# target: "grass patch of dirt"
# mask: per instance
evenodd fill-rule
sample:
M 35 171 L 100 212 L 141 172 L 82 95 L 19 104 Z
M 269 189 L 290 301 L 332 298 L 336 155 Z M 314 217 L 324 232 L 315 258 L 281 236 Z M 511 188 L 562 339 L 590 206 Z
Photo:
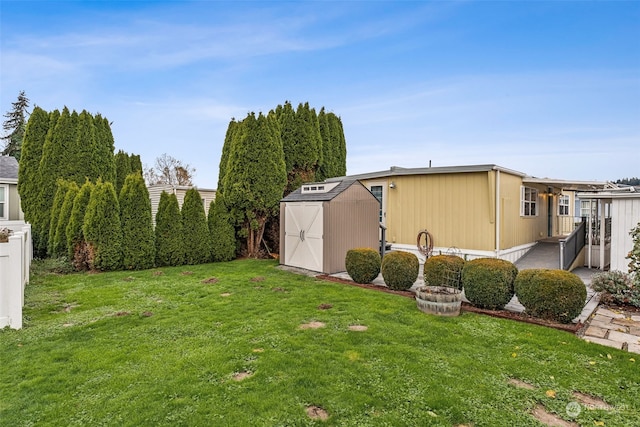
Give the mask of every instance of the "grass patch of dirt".
M 575 390 L 572 394 L 574 398 L 580 402 L 583 405 L 589 409 L 609 410 L 613 410 L 613 407 L 600 398 L 592 396 L 576 391 Z
M 516 387 L 525 389 L 534 390 L 536 389 L 536 387 L 530 384 L 515 378 L 512 378 L 508 380 L 509 385 L 510 384 L 516 386 Z
M 304 324 L 303 324 L 299 326 L 299 329 L 314 329 L 323 328 L 326 326 L 325 323 L 316 321 L 308 323 Z
M 201 281 L 201 283 L 206 284 L 214 284 L 219 282 L 219 279 L 215 277 L 211 277 L 206 279 L 205 279 Z
M 539 421 L 543 424 L 547 426 L 558 427 L 580 427 L 578 423 L 567 421 L 552 413 L 548 412 L 544 406 L 539 404 L 532 410 L 532 415 Z
M 319 420 L 324 421 L 328 420 L 329 416 L 328 412 L 324 409 L 320 407 L 316 406 L 308 406 L 306 409 L 306 413 L 308 417 L 315 420 Z
M 253 373 L 245 371 L 241 372 L 240 372 L 233 375 L 233 380 L 239 382 L 244 380 L 253 376 Z

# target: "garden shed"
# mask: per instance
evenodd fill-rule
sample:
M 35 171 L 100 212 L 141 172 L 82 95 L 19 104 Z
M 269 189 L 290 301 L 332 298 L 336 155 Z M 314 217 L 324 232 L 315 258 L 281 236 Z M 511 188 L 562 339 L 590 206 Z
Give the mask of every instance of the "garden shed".
M 344 180 L 342 181 L 305 184 L 281 200 L 280 207 L 280 264 L 330 274 L 345 271 L 345 257 L 348 250 L 360 247 L 366 247 L 379 250 L 379 221 L 380 203 L 372 193 L 357 180 Z

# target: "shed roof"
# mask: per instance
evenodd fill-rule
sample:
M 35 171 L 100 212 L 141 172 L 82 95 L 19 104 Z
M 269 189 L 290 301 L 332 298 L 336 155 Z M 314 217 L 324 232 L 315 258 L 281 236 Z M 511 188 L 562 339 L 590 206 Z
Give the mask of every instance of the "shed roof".
M 363 185 L 354 179 L 343 179 L 337 186 L 325 193 L 302 193 L 302 187 L 295 190 L 281 200 L 281 202 L 317 201 L 330 201 L 343 192 L 353 184 Z M 309 186 L 310 184 L 304 184 Z
M 17 160 L 13 157 L 8 156 L 0 155 L 0 182 L 17 183 L 18 175 L 18 169 L 19 165 Z

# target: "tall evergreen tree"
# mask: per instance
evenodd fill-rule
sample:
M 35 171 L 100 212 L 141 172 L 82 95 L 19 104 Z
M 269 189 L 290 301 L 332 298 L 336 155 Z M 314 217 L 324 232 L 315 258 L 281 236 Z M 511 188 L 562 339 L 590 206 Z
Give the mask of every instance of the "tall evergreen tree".
M 246 238 L 248 257 L 259 257 L 259 251 L 266 223 L 269 218 L 278 212 L 279 201 L 282 196 L 282 190 L 286 184 L 286 171 L 282 141 L 279 134 L 275 132 L 276 127 L 269 123 L 269 119 L 260 113 L 256 119 L 255 113 L 251 113 L 242 122 L 242 132 L 238 132 L 230 150 L 224 184 L 224 199 L 231 211 L 241 226 L 242 234 Z
M 216 194 L 224 193 L 224 177 L 226 174 L 226 170 L 228 162 L 229 153 L 233 142 L 234 136 L 236 132 L 241 131 L 241 125 L 234 119 L 232 119 L 228 126 L 222 151 L 219 167 L 218 185 L 217 186 Z
M 346 173 L 346 146 L 341 121 L 339 117 L 332 113 L 326 113 L 323 106 L 318 116 L 319 126 L 322 139 L 322 153 L 316 174 L 317 180 L 322 181 L 328 178 L 339 176 L 344 176 Z
M 59 213 L 54 235 L 53 237 L 52 254 L 54 256 L 67 256 L 67 245 L 66 230 L 68 226 L 72 211 L 74 200 L 79 191 L 79 189 L 76 183 L 69 180 L 63 202 Z
M 140 155 L 131 154 L 130 157 L 130 167 L 132 172 L 138 172 L 142 174 L 143 172 L 143 168 L 141 160 Z
M 175 194 L 169 194 L 163 191 L 161 195 L 155 220 L 156 266 L 176 266 L 184 264 L 185 254 L 182 233 L 182 226 L 181 215 L 179 205 Z
M 71 167 L 66 157 L 68 148 L 75 143 L 76 130 L 75 119 L 65 106 L 51 132 L 48 133 L 43 148 L 43 152 L 39 168 L 39 184 L 40 218 L 43 241 L 41 243 L 43 248 L 49 253 L 49 242 L 51 219 L 51 211 L 53 206 L 57 183 L 57 179 L 65 179 L 69 176 Z M 73 165 L 77 168 L 81 165 Z
M 208 226 L 211 234 L 212 258 L 214 262 L 230 261 L 236 258 L 236 243 L 235 228 L 233 224 L 233 220 L 229 214 L 224 202 L 222 194 L 216 194 L 216 199 L 210 203 L 208 215 Z
M 82 186 L 74 199 L 70 217 L 66 232 L 68 255 L 76 270 L 84 270 L 89 269 L 89 262 L 86 242 L 84 238 L 83 228 L 84 218 L 89 201 L 94 185 L 88 179 Z
M 151 205 L 148 191 L 145 185 L 143 177 L 140 173 L 132 173 L 126 177 L 120 196 L 120 217 L 122 226 L 123 244 L 123 264 L 125 269 L 147 269 L 153 267 L 155 260 L 155 253 L 154 234 L 152 220 Z
M 328 119 L 331 138 L 333 139 L 332 150 L 336 151 L 332 154 L 333 160 L 333 169 L 330 174 L 326 178 L 346 175 L 346 163 L 347 151 L 345 135 L 341 119 L 333 113 L 328 113 Z
M 98 114 L 94 116 L 94 123 L 96 131 L 96 149 L 94 153 L 94 161 L 91 163 L 94 164 L 97 171 L 95 178 L 101 177 L 103 181 L 114 182 L 116 177 L 115 155 L 114 157 L 115 146 L 114 139 L 108 119 Z
M 183 234 L 183 246 L 185 250 L 185 263 L 191 265 L 205 263 L 211 261 L 211 242 L 203 203 L 199 191 L 195 188 L 191 188 L 186 192 L 181 211 Z
M 333 170 L 334 154 L 333 140 L 331 132 L 328 116 L 322 107 L 318 115 L 318 120 L 320 133 L 322 140 L 322 152 L 316 173 L 316 178 L 318 181 L 322 181 L 331 176 Z
M 5 142 L 4 149 L 1 154 L 14 157 L 19 161 L 21 157 L 21 149 L 26 128 L 29 100 L 26 96 L 24 91 L 20 91 L 17 100 L 12 103 L 12 110 L 8 112 L 3 116 L 7 119 L 3 123 L 3 129 L 6 133 L 2 138 Z
M 130 158 L 128 154 L 122 150 L 120 150 L 115 154 L 116 177 L 114 185 L 117 194 L 119 195 L 126 179 L 128 175 L 132 172 L 131 167 L 131 163 Z
M 87 178 L 94 180 L 101 176 L 95 159 L 95 155 L 97 146 L 95 125 L 93 116 L 84 109 L 78 116 L 76 127 L 76 136 L 73 147 L 68 149 L 66 161 L 73 165 L 70 169 L 68 179 L 72 180 L 79 186 L 83 184 Z
M 51 210 L 48 240 L 47 253 L 50 256 L 57 256 L 61 255 L 54 250 L 54 240 L 59 220 L 60 214 L 65 198 L 67 192 L 71 186 L 71 182 L 63 179 L 58 179 L 56 185 L 56 189 Z
M 28 120 L 22 145 L 22 149 L 21 158 L 19 163 L 18 182 L 18 190 L 21 198 L 21 202 L 26 221 L 35 224 L 35 219 L 37 215 L 37 201 L 39 197 L 39 176 L 38 171 L 42 154 L 43 148 L 49 127 L 49 113 L 41 108 L 36 106 Z
M 106 271 L 117 270 L 122 267 L 122 233 L 119 215 L 119 205 L 112 182 L 98 181 L 92 191 L 86 211 L 83 226 L 83 233 L 87 243 L 89 255 L 88 256 L 90 268 L 94 270 Z

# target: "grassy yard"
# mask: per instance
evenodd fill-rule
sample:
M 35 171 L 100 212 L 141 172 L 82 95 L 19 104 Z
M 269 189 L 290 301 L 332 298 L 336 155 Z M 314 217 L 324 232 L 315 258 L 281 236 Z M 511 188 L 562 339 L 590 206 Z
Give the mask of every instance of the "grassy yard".
M 439 318 L 420 313 L 412 299 L 306 277 L 278 270 L 273 261 L 241 261 L 136 272 L 59 275 L 36 275 L 27 289 L 24 330 L 0 330 L 0 425 L 111 425 L 266 426 L 289 425 L 393 426 L 531 426 L 542 425 L 530 414 L 536 406 L 584 426 L 640 426 L 640 358 L 633 354 L 585 342 L 568 333 L 469 313 L 453 318 Z M 576 418 L 568 417 L 566 409 L 576 391 L 605 400 L 609 408 L 581 406 Z M 307 407 L 321 407 L 330 417 L 325 421 L 307 416 Z M 322 321 L 325 327 L 301 329 L 300 325 Z M 513 379 L 531 384 L 531 390 L 510 384 Z M 348 329 L 355 324 L 369 328 L 363 332 Z M 250 375 L 241 381 L 234 377 L 241 372 Z

